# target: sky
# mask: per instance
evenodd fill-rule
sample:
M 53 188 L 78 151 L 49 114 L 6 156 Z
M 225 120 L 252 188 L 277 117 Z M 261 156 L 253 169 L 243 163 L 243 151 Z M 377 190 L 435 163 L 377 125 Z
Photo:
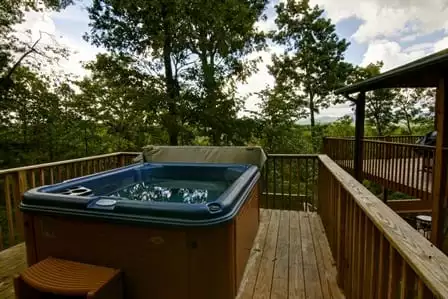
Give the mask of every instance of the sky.
M 381 60 L 385 63 L 382 72 L 448 47 L 448 0 L 310 0 L 311 5 L 318 5 L 325 10 L 326 17 L 330 18 L 336 26 L 337 34 L 351 43 L 345 57 L 347 61 L 362 66 Z M 25 22 L 18 26 L 18 30 L 32 29 L 34 39 L 38 37 L 38 32 L 42 31 L 54 35 L 60 44 L 64 45 L 72 51 L 70 58 L 59 63 L 62 70 L 81 76 L 85 73 L 80 62 L 94 59 L 96 54 L 105 50 L 96 48 L 83 40 L 82 36 L 89 30 L 88 24 L 89 20 L 86 8 L 89 4 L 90 0 L 84 0 L 60 12 L 27 13 Z M 243 97 L 273 85 L 273 78 L 268 74 L 266 66 L 270 63 L 272 53 L 282 51 L 276 47 L 272 47 L 266 51 L 253 53 L 253 57 L 260 56 L 264 59 L 258 66 L 259 70 L 244 83 L 239 84 L 238 93 Z M 333 106 L 321 112 L 319 117 L 322 121 L 335 119 L 351 112 L 348 103 Z M 266 30 L 275 29 L 275 12 L 274 7 L 277 2 L 283 0 L 276 0 L 270 2 L 266 11 L 268 20 L 256 25 Z M 257 109 L 258 100 L 256 96 L 250 96 L 246 102 L 246 109 L 253 110 Z

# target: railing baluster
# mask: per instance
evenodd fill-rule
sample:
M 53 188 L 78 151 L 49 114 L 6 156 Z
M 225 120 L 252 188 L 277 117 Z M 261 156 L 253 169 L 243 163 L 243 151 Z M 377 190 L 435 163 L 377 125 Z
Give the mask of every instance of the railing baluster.
M 417 284 L 417 299 L 429 299 L 433 298 L 432 294 L 426 286 L 421 279 L 418 279 Z
M 15 228 L 13 214 L 14 214 L 14 210 L 13 208 L 14 204 L 11 198 L 11 185 L 13 181 L 11 175 L 7 175 L 4 177 L 5 183 L 5 195 L 6 214 L 8 226 L 8 234 L 9 246 L 11 246 L 15 244 Z
M 363 215 L 361 209 L 358 208 L 359 213 L 358 211 L 357 228 L 357 249 L 356 247 L 357 254 L 357 258 L 356 265 L 357 263 L 356 274 L 356 278 L 357 282 L 356 287 L 356 292 L 357 298 L 361 298 L 362 296 L 362 291 L 363 279 L 362 281 L 363 273 L 363 264 L 362 266 L 363 260 L 364 251 L 363 248 L 363 240 L 364 226 L 365 224 L 363 220 Z
M 378 297 L 376 298 L 381 299 L 386 298 L 387 288 L 388 275 L 389 263 L 388 251 L 389 249 L 387 241 L 386 241 L 384 236 L 380 236 L 379 259 L 379 270 L 377 275 L 378 279 Z
M 346 228 L 345 226 L 347 209 L 346 204 L 346 195 L 341 186 L 335 182 L 335 180 L 331 177 L 332 186 L 331 190 L 334 190 L 334 188 L 337 188 L 337 201 L 338 211 L 337 216 L 338 214 L 337 221 L 337 257 L 336 255 L 337 268 L 340 269 L 338 273 L 338 284 L 343 286 L 343 280 L 341 276 L 344 276 L 345 271 L 344 256 L 345 240 Z
M 62 180 L 62 171 L 61 166 L 57 166 L 57 178 L 58 182 L 61 182 Z
M 289 161 L 289 179 L 288 183 L 289 193 L 289 205 L 288 209 L 292 209 L 292 203 L 291 205 L 292 199 L 292 158 L 290 158 Z
M 305 194 L 306 210 L 304 211 L 308 211 L 309 209 L 309 189 L 308 185 L 309 177 L 309 170 L 308 159 L 305 159 Z
M 280 163 L 281 181 L 281 203 L 282 201 L 281 208 L 284 209 L 285 209 L 284 194 L 284 160 L 282 156 L 280 159 Z
M 402 299 L 415 298 L 415 294 L 414 290 L 415 286 L 415 275 L 410 267 L 407 263 L 403 262 L 401 268 L 401 277 L 402 277 L 400 293 L 400 299 Z
M 269 165 L 270 159 L 267 159 L 264 169 L 265 173 L 265 208 L 269 208 L 269 182 L 270 184 L 269 175 Z
M 39 186 L 41 186 L 45 185 L 45 173 L 43 168 L 40 168 L 39 171 Z
M 276 199 L 277 195 L 276 190 L 277 192 L 276 183 L 277 179 L 276 172 L 276 160 L 277 160 L 274 156 L 273 161 L 273 203 L 272 208 L 275 209 L 276 205 Z
M 407 147 L 406 150 L 407 150 L 405 167 L 406 175 L 405 186 L 406 184 L 406 193 L 409 194 L 411 193 L 411 187 L 410 189 L 411 184 L 410 179 L 411 176 L 410 175 L 412 170 L 411 169 L 412 153 L 412 149 L 411 147 Z
M 428 168 L 425 173 L 426 174 L 425 179 L 426 177 L 425 184 L 424 193 L 422 198 L 423 200 L 427 200 L 427 194 L 429 193 L 432 180 L 430 180 L 430 176 L 433 170 L 431 160 L 431 151 L 428 151 L 426 152 L 427 156 L 427 168 Z
M 400 260 L 397 253 L 391 244 L 389 247 L 389 265 L 388 286 L 388 299 L 395 299 L 398 293 L 397 293 L 400 281 L 399 273 L 400 267 Z
M 352 243 L 350 244 L 351 248 L 351 278 L 352 284 L 351 289 L 351 293 L 354 299 L 355 297 L 356 299 L 356 293 L 357 281 L 356 272 L 357 250 L 357 241 L 356 230 L 358 211 L 357 205 L 352 201 L 352 207 L 353 213 L 352 211 L 351 228 L 351 233 Z
M 378 263 L 379 261 L 380 239 L 381 236 L 379 232 L 376 228 L 372 222 L 371 228 L 371 232 L 370 236 L 371 242 L 371 250 L 370 254 L 371 264 L 371 268 L 369 273 L 370 289 L 370 297 L 367 297 L 372 299 L 376 298 L 378 290 L 377 285 L 378 287 L 378 277 L 377 275 L 379 267 Z
M 52 167 L 51 166 L 49 170 L 50 180 L 50 184 L 54 184 L 54 168 Z
M 353 232 L 353 206 L 354 204 L 351 198 L 347 198 L 348 207 L 347 230 L 346 229 L 347 235 L 346 250 L 347 272 L 345 284 L 347 289 L 346 291 L 348 295 L 349 299 L 353 294 L 352 293 L 353 270 L 352 254 Z
M 27 184 L 26 171 L 18 171 L 15 176 L 13 180 L 14 181 L 13 194 L 13 198 L 15 214 L 16 224 L 17 231 L 16 232 L 19 239 L 19 240 L 23 240 L 24 230 L 24 228 L 20 210 L 19 206 L 23 193 L 28 189 Z
M 34 170 L 31 170 L 31 186 L 32 188 L 36 187 L 36 183 L 35 172 Z

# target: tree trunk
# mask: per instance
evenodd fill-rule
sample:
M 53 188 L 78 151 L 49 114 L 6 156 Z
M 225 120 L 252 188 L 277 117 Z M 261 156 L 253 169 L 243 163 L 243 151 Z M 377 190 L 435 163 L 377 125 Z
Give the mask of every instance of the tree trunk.
M 309 104 L 310 114 L 310 123 L 311 131 L 312 145 L 313 153 L 317 153 L 318 147 L 316 143 L 315 128 L 315 120 L 314 109 L 315 111 L 314 104 L 314 95 L 312 94 L 310 94 L 310 100 Z
M 218 127 L 218 120 L 216 120 L 216 90 L 217 86 L 216 81 L 214 77 L 215 73 L 214 62 L 214 58 L 212 53 L 208 56 L 210 54 L 204 49 L 200 56 L 202 70 L 204 78 L 204 82 L 203 82 L 206 94 L 206 100 L 205 107 L 206 111 L 205 120 L 205 126 L 211 128 L 211 137 L 213 145 L 219 145 L 221 142 L 221 131 Z M 207 60 L 210 56 L 210 62 Z
M 412 130 L 410 122 L 409 116 L 410 115 L 406 114 L 406 118 L 408 131 L 409 135 L 412 135 Z
M 168 96 L 169 100 L 168 107 L 169 113 L 169 117 L 166 125 L 169 136 L 170 145 L 178 145 L 178 141 L 179 129 L 177 121 L 177 112 L 176 101 L 179 96 L 179 91 L 174 77 L 173 72 L 171 61 L 172 47 L 172 30 L 169 18 L 168 8 L 167 5 L 163 5 L 162 8 L 163 25 L 164 33 L 163 56 L 164 65 L 165 71 L 165 79 L 166 89 Z

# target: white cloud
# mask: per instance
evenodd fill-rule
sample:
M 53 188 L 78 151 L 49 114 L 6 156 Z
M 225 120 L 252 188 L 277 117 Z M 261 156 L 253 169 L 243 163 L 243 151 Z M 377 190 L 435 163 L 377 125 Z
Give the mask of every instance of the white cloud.
M 420 58 L 428 54 L 428 49 L 420 49 L 417 47 L 413 50 L 410 51 L 402 48 L 398 42 L 385 40 L 378 40 L 380 41 L 375 41 L 369 44 L 368 48 L 364 55 L 361 65 L 365 66 L 370 63 L 374 63 L 378 61 L 383 61 L 384 65 L 382 70 L 385 71 L 412 61 L 416 59 Z
M 447 36 L 442 39 L 434 43 L 434 49 L 436 52 L 448 48 L 448 36 Z
M 438 51 L 448 48 L 448 36 L 446 36 L 433 43 L 425 43 L 415 44 L 404 49 L 398 42 L 389 40 L 379 40 L 371 42 L 363 56 L 363 59 L 361 63 L 362 66 L 366 66 L 370 63 L 374 63 L 377 61 L 383 61 L 384 65 L 382 71 L 386 71 L 399 66 L 413 61 Z
M 345 0 L 311 0 L 312 4 L 318 4 L 325 8 L 328 15 L 335 22 L 352 17 L 356 17 L 364 22 L 353 35 L 356 41 L 361 42 L 367 42 L 372 39 L 396 37 L 401 37 L 404 35 L 424 35 L 442 29 L 448 31 L 448 4 L 446 0 Z

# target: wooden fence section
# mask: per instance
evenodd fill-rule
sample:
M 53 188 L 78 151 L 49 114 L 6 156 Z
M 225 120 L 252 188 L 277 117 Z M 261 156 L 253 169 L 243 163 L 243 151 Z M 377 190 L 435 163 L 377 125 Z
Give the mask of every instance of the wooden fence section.
M 433 245 L 390 208 L 381 201 L 327 156 L 319 156 L 319 173 L 318 212 L 322 219 L 338 271 L 338 284 L 343 290 L 347 298 L 434 298 L 448 298 L 448 257 Z
M 390 136 L 364 136 L 363 140 L 372 140 L 390 142 L 397 143 L 416 144 L 417 141 L 424 136 L 420 135 L 394 135 Z M 344 137 L 342 138 L 349 139 L 355 139 L 355 137 L 353 136 L 347 136 L 349 137 Z
M 422 135 L 397 135 L 393 136 L 365 136 L 364 139 L 367 140 L 372 140 L 390 142 L 397 143 L 416 144 L 416 143 L 419 139 L 423 137 Z
M 409 210 L 431 210 L 432 170 L 434 166 L 435 147 L 412 144 L 398 143 L 364 139 L 363 164 L 363 177 L 376 183 L 380 184 L 384 187 L 391 190 L 401 192 L 419 200 L 420 201 L 410 202 Z M 324 144 L 325 144 L 324 151 L 343 168 L 350 172 L 352 171 L 354 166 L 353 157 L 354 140 L 350 138 L 326 138 Z
M 295 154 L 269 154 L 262 173 L 263 186 L 263 192 L 261 200 L 261 207 L 268 209 L 276 209 L 306 211 L 316 211 L 316 192 L 318 171 L 317 164 L 317 155 Z
M 118 152 L 114 153 L 83 158 L 16 168 L 10 169 L 0 170 L 0 220 L 4 220 L 0 224 L 0 250 L 23 241 L 23 222 L 19 206 L 23 193 L 29 189 L 41 186 L 60 182 L 65 180 L 111 169 L 130 164 L 137 153 Z

